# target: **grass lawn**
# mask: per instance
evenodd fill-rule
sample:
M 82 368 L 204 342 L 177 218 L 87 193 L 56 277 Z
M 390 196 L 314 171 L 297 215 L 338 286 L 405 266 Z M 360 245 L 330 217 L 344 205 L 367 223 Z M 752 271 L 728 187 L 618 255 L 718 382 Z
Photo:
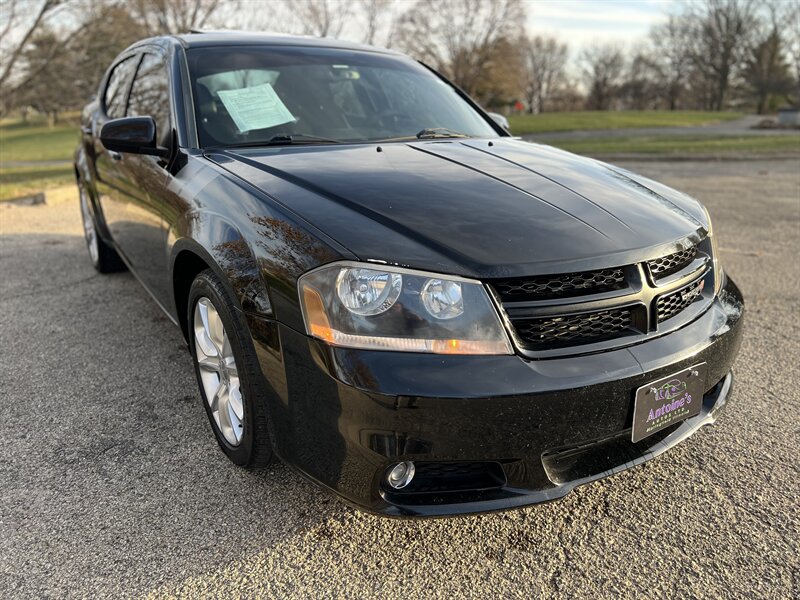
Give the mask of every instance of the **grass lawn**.
M 71 160 L 79 139 L 77 119 L 77 115 L 67 115 L 65 119 L 53 128 L 49 128 L 42 117 L 34 117 L 27 124 L 19 120 L 3 120 L 0 124 L 0 201 L 40 191 L 69 183 L 73 180 Z M 64 161 L 65 164 L 20 165 L 8 164 L 18 162 L 52 161 Z
M 547 144 L 580 154 L 591 155 L 614 154 L 637 154 L 660 155 L 668 159 L 670 155 L 717 155 L 781 153 L 797 153 L 800 157 L 800 135 L 730 136 L 705 136 L 675 135 L 669 136 L 631 137 L 567 139 L 561 140 L 555 139 L 547 140 Z
M 0 164 L 10 161 L 55 161 L 60 160 L 69 161 L 78 143 L 79 137 L 77 120 L 70 118 L 64 120 L 53 128 L 49 128 L 43 120 L 38 118 L 25 125 L 19 120 L 7 120 L 0 123 Z
M 75 179 L 73 167 L 70 163 L 63 165 L 14 167 L 8 168 L 0 167 L 0 201 L 35 193 L 55 187 L 74 183 Z
M 626 111 L 622 112 L 602 111 L 583 111 L 581 112 L 546 113 L 535 115 L 515 115 L 509 117 L 512 134 L 519 135 L 534 133 L 581 130 L 638 128 L 653 127 L 674 127 L 697 126 L 735 119 L 741 117 L 741 113 L 729 112 L 680 111 Z

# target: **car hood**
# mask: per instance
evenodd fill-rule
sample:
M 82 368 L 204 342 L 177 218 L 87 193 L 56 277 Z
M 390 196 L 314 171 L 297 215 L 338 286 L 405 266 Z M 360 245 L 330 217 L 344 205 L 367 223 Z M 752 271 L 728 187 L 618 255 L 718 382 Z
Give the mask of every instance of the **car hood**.
M 232 151 L 208 156 L 302 217 L 362 259 L 483 278 L 560 272 L 626 264 L 665 254 L 702 235 L 708 226 L 702 206 L 697 201 L 657 183 L 603 163 L 544 146 L 507 138 L 491 140 L 444 140 L 362 145 L 278 147 Z

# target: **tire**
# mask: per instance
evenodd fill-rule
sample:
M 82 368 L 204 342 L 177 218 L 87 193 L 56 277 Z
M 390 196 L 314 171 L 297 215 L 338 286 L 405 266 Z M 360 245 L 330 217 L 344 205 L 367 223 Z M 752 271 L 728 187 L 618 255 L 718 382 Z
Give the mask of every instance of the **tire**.
M 91 210 L 88 192 L 83 182 L 79 180 L 78 184 L 80 205 L 84 235 L 92 264 L 97 271 L 104 274 L 122 271 L 126 270 L 126 266 L 114 248 L 105 243 L 99 236 Z
M 265 383 L 246 324 L 226 285 L 212 270 L 208 269 L 196 276 L 190 289 L 187 310 L 188 337 L 203 404 L 219 446 L 232 462 L 242 467 L 264 467 L 272 461 L 273 455 L 265 403 Z

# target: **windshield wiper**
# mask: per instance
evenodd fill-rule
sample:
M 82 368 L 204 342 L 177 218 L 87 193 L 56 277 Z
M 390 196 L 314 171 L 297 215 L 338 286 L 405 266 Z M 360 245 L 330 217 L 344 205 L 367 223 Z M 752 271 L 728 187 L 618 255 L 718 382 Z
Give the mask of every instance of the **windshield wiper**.
M 270 138 L 265 145 L 297 144 L 295 143 L 316 143 L 321 142 L 338 144 L 343 143 L 341 140 L 301 133 L 293 133 L 291 134 L 277 134 Z
M 435 128 L 425 128 L 416 134 L 417 139 L 448 138 L 466 138 L 470 137 L 469 135 L 443 127 L 437 127 Z
M 300 144 L 310 144 L 325 143 L 336 144 L 345 143 L 340 140 L 311 135 L 310 134 L 292 133 L 294 134 L 277 134 L 266 140 L 252 141 L 220 145 L 209 148 L 217 148 L 221 149 L 232 148 L 248 148 Z
M 372 141 L 377 143 L 386 142 L 393 142 L 412 141 L 418 139 L 432 139 L 463 138 L 469 138 L 469 135 L 446 128 L 442 127 L 436 128 L 426 128 L 414 135 L 403 136 L 373 140 Z

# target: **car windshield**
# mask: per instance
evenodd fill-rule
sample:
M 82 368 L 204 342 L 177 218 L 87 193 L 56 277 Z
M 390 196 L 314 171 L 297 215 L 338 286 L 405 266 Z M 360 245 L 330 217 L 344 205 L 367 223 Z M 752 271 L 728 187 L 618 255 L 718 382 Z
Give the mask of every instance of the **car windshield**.
M 191 48 L 187 52 L 200 143 L 202 147 L 280 144 L 315 144 L 349 142 L 368 142 L 423 138 L 468 137 L 498 137 L 497 131 L 449 85 L 417 63 L 404 57 L 361 51 L 299 47 L 249 46 Z

